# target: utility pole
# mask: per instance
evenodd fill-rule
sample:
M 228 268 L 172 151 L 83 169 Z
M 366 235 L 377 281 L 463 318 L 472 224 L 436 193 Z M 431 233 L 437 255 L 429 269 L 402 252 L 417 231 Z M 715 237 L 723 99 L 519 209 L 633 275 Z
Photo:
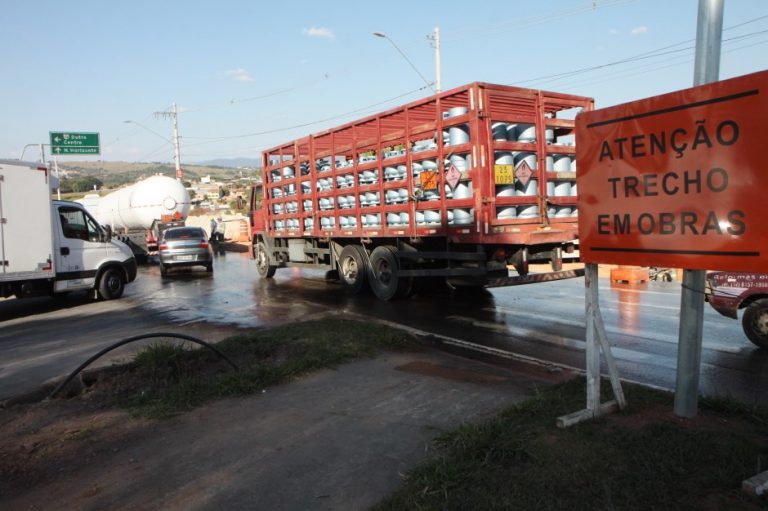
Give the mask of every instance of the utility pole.
M 442 91 L 441 80 L 441 69 L 440 36 L 440 32 L 439 27 L 434 27 L 434 35 L 430 36 L 428 34 L 427 38 L 432 41 L 432 45 L 435 50 L 435 73 L 436 77 L 435 81 L 436 87 L 436 92 L 439 93 Z
M 180 163 L 180 152 L 177 113 L 177 106 L 175 102 L 172 105 L 172 111 L 170 112 L 162 111 L 164 112 L 155 112 L 156 117 L 165 119 L 171 117 L 172 120 L 173 132 L 174 158 L 175 162 L 176 179 L 180 182 L 183 178 L 183 172 Z
M 697 411 L 703 330 L 705 270 L 684 270 L 681 300 L 678 348 L 677 373 L 674 407 L 675 414 L 681 417 L 696 417 Z M 724 0 L 699 0 L 694 77 L 694 86 L 717 81 L 719 77 L 719 72 Z

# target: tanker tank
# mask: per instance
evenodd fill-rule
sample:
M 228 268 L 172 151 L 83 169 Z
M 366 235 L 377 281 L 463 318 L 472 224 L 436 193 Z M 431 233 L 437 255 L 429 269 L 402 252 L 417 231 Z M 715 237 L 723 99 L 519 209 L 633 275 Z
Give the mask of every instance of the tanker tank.
M 115 231 L 123 230 L 128 231 L 140 229 L 150 229 L 155 221 L 159 221 L 163 219 L 183 220 L 187 218 L 190 208 L 190 197 L 187 191 L 180 182 L 170 177 L 157 175 L 153 176 L 108 194 L 103 197 L 99 197 L 94 194 L 90 194 L 79 200 L 101 225 L 108 225 Z

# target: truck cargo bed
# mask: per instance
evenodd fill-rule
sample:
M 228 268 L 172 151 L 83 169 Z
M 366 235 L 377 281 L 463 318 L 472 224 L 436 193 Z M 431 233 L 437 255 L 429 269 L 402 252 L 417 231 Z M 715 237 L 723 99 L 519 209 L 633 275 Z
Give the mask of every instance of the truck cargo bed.
M 574 119 L 577 112 L 594 108 L 590 98 L 482 83 L 474 83 L 267 150 L 263 153 L 264 193 L 262 212 L 265 232 L 272 237 L 445 237 L 456 243 L 500 243 L 522 245 L 550 244 L 575 239 L 577 218 L 575 175 Z

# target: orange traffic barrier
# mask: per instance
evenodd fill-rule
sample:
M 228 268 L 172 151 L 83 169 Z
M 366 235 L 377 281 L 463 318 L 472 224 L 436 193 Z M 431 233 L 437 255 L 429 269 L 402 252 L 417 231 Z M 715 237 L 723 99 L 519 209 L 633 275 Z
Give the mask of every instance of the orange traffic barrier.
M 637 284 L 649 281 L 649 276 L 648 269 L 643 267 L 627 266 L 619 266 L 616 268 L 611 269 L 610 278 L 611 282 L 621 282 L 631 284 Z

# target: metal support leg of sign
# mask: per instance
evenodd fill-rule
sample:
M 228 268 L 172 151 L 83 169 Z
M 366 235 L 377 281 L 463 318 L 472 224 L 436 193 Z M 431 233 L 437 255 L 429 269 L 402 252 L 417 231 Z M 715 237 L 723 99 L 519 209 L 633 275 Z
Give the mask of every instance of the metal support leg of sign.
M 685 269 L 681 302 L 678 350 L 677 376 L 674 406 L 675 415 L 686 418 L 696 417 L 698 410 L 698 402 L 699 380 L 703 330 L 705 271 Z M 720 53 L 721 49 L 724 0 L 699 0 L 694 77 L 694 86 L 717 81 L 719 78 Z
M 585 409 L 557 418 L 557 427 L 564 428 L 585 421 L 616 410 L 626 408 L 626 403 L 617 369 L 606 334 L 603 320 L 599 305 L 598 282 L 598 272 L 596 264 L 587 264 L 585 270 L 586 298 L 586 355 L 587 405 Z M 612 388 L 615 399 L 601 404 L 600 393 L 600 353 L 601 349 L 606 361 Z

